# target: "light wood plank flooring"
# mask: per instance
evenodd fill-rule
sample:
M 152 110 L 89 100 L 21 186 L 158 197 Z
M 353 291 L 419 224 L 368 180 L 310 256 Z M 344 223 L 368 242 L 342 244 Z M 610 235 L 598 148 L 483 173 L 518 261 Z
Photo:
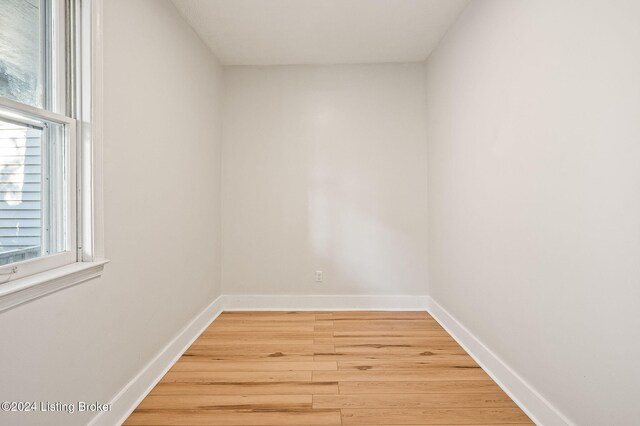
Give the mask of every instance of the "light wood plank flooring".
M 200 336 L 126 421 L 127 425 L 413 425 L 503 425 L 532 424 L 530 420 L 433 318 L 423 312 L 225 312 Z

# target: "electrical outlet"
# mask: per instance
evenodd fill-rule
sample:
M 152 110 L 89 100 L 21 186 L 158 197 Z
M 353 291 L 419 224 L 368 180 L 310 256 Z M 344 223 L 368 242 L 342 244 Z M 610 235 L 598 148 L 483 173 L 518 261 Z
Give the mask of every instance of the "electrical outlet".
M 323 280 L 323 271 L 315 271 L 315 282 L 322 282 Z

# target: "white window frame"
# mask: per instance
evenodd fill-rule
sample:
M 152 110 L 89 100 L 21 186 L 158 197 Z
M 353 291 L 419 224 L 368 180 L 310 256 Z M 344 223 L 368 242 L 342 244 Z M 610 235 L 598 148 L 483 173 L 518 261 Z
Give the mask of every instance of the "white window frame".
M 107 261 L 104 257 L 102 191 L 102 23 L 102 0 L 52 0 L 56 2 L 55 19 L 71 22 L 69 36 L 66 31 L 53 31 L 52 35 L 60 44 L 64 39 L 68 54 L 54 49 L 51 53 L 56 58 L 48 63 L 57 64 L 56 75 L 73 76 L 62 82 L 58 77 L 56 93 L 49 94 L 51 112 L 2 98 L 0 104 L 4 109 L 16 112 L 24 116 L 32 116 L 63 125 L 65 129 L 69 186 L 75 190 L 68 192 L 68 251 L 6 265 L 0 266 L 0 312 L 17 306 L 56 291 L 100 276 Z M 75 85 L 74 90 L 67 90 L 71 82 Z M 67 93 L 73 93 L 74 98 L 67 97 Z
M 76 120 L 65 116 L 6 99 L 0 97 L 0 119 L 6 119 L 29 126 L 32 119 L 34 124 L 40 120 L 62 125 L 64 129 L 64 140 L 63 140 L 66 164 L 58 164 L 58 169 L 67 171 L 68 185 L 64 195 L 58 201 L 66 202 L 65 210 L 67 214 L 65 228 L 67 232 L 67 251 L 48 255 L 0 266 L 0 287 L 4 283 L 75 262 L 78 256 L 76 248 L 77 242 L 76 215 L 77 211 L 76 176 L 76 139 L 77 133 Z M 44 209 L 49 192 L 46 188 L 48 184 L 44 180 L 42 189 Z M 50 148 L 43 145 L 43 153 Z M 42 129 L 45 133 L 47 129 L 45 125 Z

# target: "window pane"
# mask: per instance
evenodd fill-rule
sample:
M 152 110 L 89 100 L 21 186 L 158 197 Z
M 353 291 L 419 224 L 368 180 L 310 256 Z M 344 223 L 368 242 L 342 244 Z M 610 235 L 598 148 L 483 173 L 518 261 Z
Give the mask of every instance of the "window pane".
M 44 12 L 40 0 L 0 0 L 0 96 L 34 106 L 43 107 L 43 86 L 44 76 L 43 43 L 44 37 L 43 20 Z
M 0 266 L 66 250 L 66 218 L 64 180 L 64 171 L 62 166 L 63 127 L 53 123 L 43 123 L 41 127 L 21 124 L 17 121 L 0 119 Z

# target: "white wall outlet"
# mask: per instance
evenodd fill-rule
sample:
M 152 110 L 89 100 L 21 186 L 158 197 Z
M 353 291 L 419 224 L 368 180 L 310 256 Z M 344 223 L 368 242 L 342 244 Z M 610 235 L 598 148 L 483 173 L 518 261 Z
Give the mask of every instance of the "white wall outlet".
M 323 271 L 315 271 L 315 282 L 322 282 L 323 280 Z

